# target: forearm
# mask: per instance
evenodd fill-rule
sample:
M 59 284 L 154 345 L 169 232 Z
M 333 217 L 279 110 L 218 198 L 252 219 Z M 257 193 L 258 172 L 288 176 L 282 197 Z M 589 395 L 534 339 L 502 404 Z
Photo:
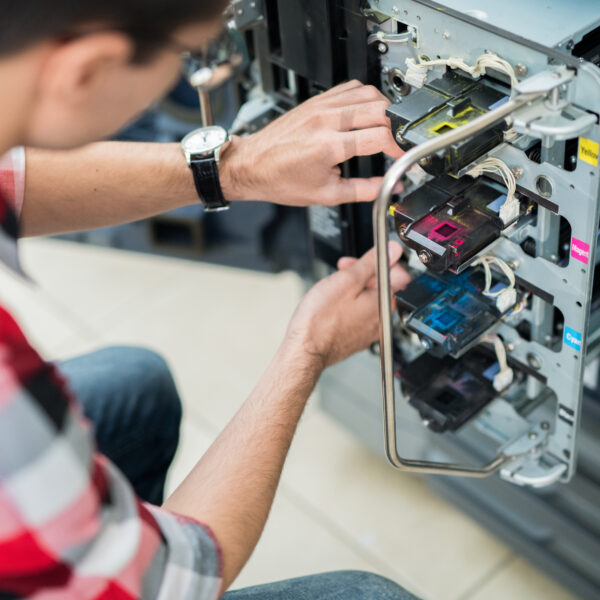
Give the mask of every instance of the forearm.
M 198 202 L 192 175 L 178 144 L 111 142 L 101 142 L 74 151 L 60 152 L 26 149 L 26 161 L 25 196 L 21 219 L 22 236 L 33 236 L 81 231 L 136 221 L 187 205 Z
M 190 474 L 167 501 L 165 507 L 175 512 L 193 517 L 211 526 L 222 546 L 224 557 L 223 592 L 233 582 L 251 554 L 260 536 L 269 513 L 280 476 L 296 427 L 308 398 L 312 392 L 321 370 L 318 362 L 292 347 L 284 344 L 252 393 L 233 419 Z

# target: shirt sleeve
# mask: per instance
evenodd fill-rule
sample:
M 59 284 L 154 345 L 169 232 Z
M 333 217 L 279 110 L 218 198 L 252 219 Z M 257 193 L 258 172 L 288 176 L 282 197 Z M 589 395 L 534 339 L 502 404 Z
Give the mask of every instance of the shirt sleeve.
M 13 319 L 0 306 L 0 597 L 48 599 L 61 598 L 128 600 L 138 598 L 213 600 L 218 597 L 221 581 L 221 556 L 217 541 L 207 526 L 138 501 L 127 480 L 107 458 L 95 452 L 91 426 L 82 416 L 78 405 L 70 399 L 64 383 L 53 365 L 43 362 L 29 346 Z
M 25 166 L 26 162 L 25 155 L 25 149 L 17 146 L 0 158 L 0 195 L 7 199 L 12 205 L 17 215 L 20 216 L 22 209 L 24 199 L 25 179 Z

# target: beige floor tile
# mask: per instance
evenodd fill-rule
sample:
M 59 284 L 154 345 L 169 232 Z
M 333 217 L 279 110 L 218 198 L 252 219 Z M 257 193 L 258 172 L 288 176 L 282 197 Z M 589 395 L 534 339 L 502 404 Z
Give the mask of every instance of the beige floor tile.
M 78 334 L 81 330 L 81 325 L 67 315 L 60 305 L 48 298 L 44 292 L 38 287 L 23 281 L 7 271 L 0 269 L 0 302 L 15 318 L 30 341 L 43 356 L 50 357 L 55 346 Z
M 208 450 L 214 438 L 203 428 L 195 423 L 192 419 L 187 419 L 184 413 L 180 435 L 180 441 L 178 449 L 168 474 L 165 486 L 165 496 L 170 495 L 191 471 L 201 457 Z
M 433 494 L 422 478 L 398 473 L 365 448 L 338 425 L 324 415 L 313 413 L 302 422 L 284 473 L 284 482 L 316 510 L 321 512 L 325 521 L 343 532 L 352 543 L 375 556 L 401 579 L 412 581 L 428 598 L 444 600 L 458 598 L 485 574 L 492 571 L 510 553 L 509 549 L 467 517 Z
M 264 533 L 252 557 L 232 587 L 239 588 L 322 572 L 350 569 L 366 570 L 389 576 L 376 561 L 370 560 L 368 556 L 359 554 L 317 523 L 283 493 L 279 493 L 276 499 Z
M 58 240 L 31 239 L 22 241 L 21 249 L 26 270 L 45 292 L 46 296 L 61 306 L 70 318 L 84 326 L 101 333 L 105 325 L 122 319 L 141 305 L 160 295 L 185 268 L 183 261 L 105 248 L 80 245 Z
M 573 595 L 538 570 L 523 558 L 517 557 L 487 582 L 475 593 L 469 596 L 467 600 L 576 600 L 577 597 Z

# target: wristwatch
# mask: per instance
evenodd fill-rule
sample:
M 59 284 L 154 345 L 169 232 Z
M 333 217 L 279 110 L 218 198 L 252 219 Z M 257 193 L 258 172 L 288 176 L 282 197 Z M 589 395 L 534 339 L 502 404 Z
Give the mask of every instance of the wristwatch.
M 229 208 L 230 203 L 224 198 L 220 184 L 218 167 L 220 151 L 230 137 L 227 130 L 219 126 L 210 126 L 197 129 L 191 132 L 183 138 L 181 145 L 187 162 L 192 171 L 197 191 L 205 210 L 209 212 L 221 211 Z

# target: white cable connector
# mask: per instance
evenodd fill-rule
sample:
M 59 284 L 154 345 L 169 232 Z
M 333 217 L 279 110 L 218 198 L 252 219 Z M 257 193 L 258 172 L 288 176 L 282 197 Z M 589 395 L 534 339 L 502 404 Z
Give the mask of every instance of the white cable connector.
M 446 66 L 452 69 L 459 69 L 467 73 L 476 79 L 485 74 L 487 69 L 491 68 L 504 73 L 509 76 L 511 83 L 511 88 L 518 84 L 518 80 L 515 74 L 513 67 L 505 60 L 493 53 L 485 53 L 478 58 L 474 66 L 470 66 L 461 59 L 457 58 L 441 59 L 415 62 L 415 59 L 407 58 L 405 62 L 407 69 L 405 77 L 405 81 L 414 87 L 421 88 L 425 84 L 428 70 L 432 67 L 439 66 Z
M 515 306 L 517 302 L 517 294 L 515 288 L 504 288 L 496 298 L 496 306 L 499 312 L 502 314 L 506 313 L 507 311 Z
M 509 366 L 503 371 L 498 372 L 494 377 L 493 382 L 493 386 L 496 391 L 501 392 L 507 388 L 511 385 L 514 379 L 514 374 L 513 370 Z
M 507 201 L 501 206 L 498 213 L 500 218 L 505 225 L 507 225 L 513 222 L 518 219 L 520 212 L 520 206 L 518 201 L 509 202 L 507 196 Z
M 511 385 L 514 379 L 514 372 L 508 365 L 507 360 L 506 349 L 502 340 L 498 335 L 493 334 L 489 334 L 482 339 L 483 342 L 487 342 L 493 344 L 496 355 L 500 368 L 498 373 L 494 376 L 492 384 L 496 391 L 501 392 Z
M 407 84 L 420 89 L 425 85 L 427 79 L 427 75 L 430 67 L 422 63 L 418 63 L 413 59 L 408 58 L 405 62 L 407 68 L 405 73 L 404 80 Z
M 500 218 L 506 226 L 518 218 L 520 213 L 520 204 L 516 197 L 516 179 L 514 174 L 504 161 L 495 157 L 488 157 L 481 162 L 470 169 L 466 174 L 474 178 L 478 177 L 485 173 L 496 173 L 501 177 L 507 190 L 506 200 L 500 208 L 498 212 Z
M 495 299 L 496 306 L 501 314 L 503 314 L 516 305 L 517 300 L 517 296 L 515 288 L 516 284 L 516 278 L 512 269 L 500 258 L 493 256 L 484 256 L 475 260 L 472 264 L 473 267 L 481 265 L 483 267 L 485 276 L 485 286 L 482 292 L 483 295 Z M 491 291 L 493 281 L 491 267 L 492 264 L 497 265 L 509 281 L 509 285 L 496 291 Z

